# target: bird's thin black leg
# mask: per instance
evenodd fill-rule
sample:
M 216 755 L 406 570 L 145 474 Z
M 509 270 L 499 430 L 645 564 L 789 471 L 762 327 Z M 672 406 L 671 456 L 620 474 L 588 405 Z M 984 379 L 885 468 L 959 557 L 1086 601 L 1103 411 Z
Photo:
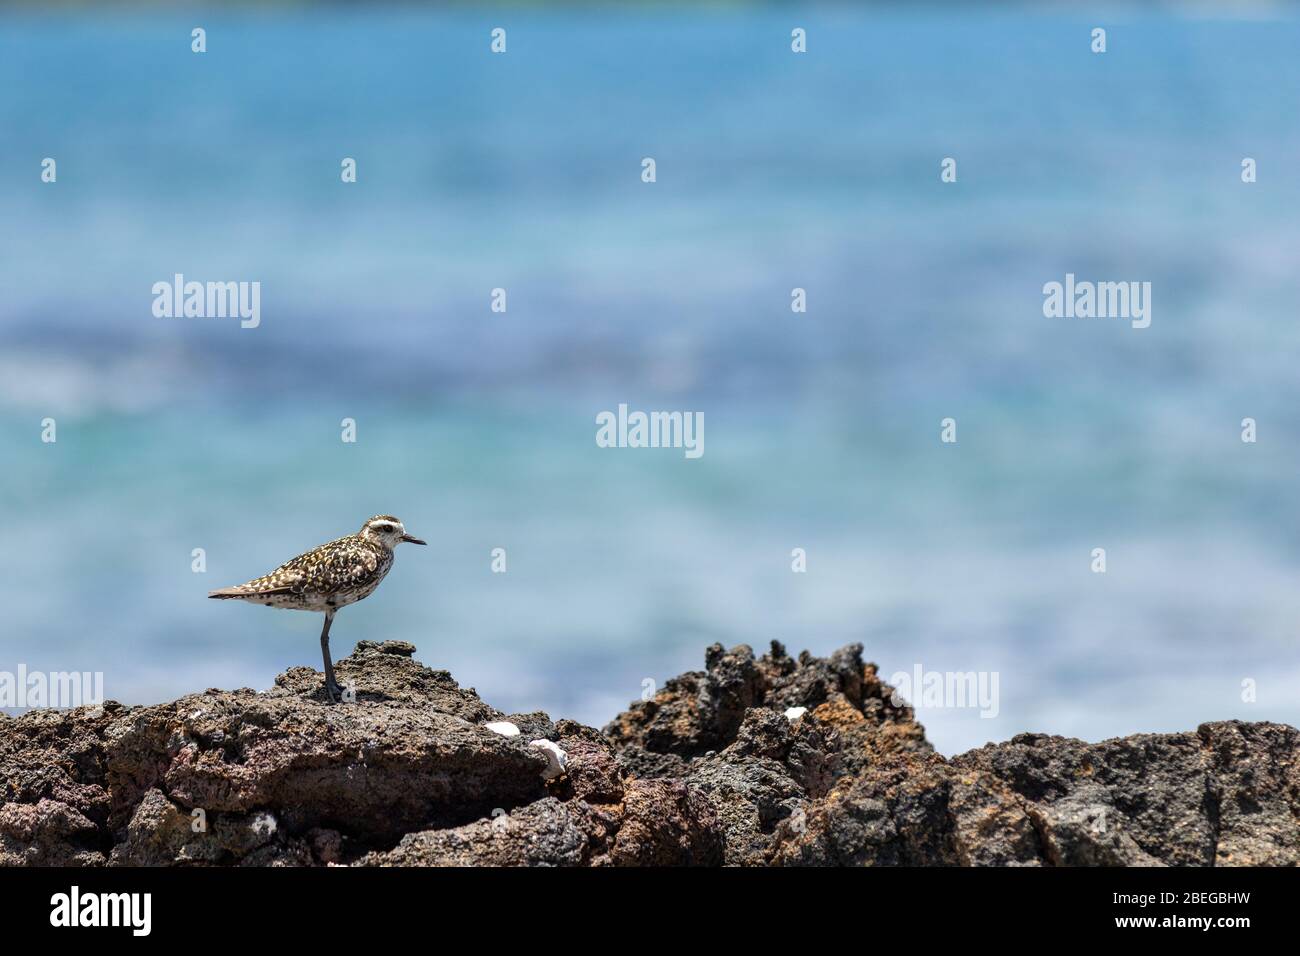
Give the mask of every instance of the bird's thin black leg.
M 329 649 L 329 633 L 335 611 L 331 609 L 326 612 L 324 624 L 321 636 L 321 645 L 324 665 L 326 697 L 331 703 L 342 699 L 342 692 L 336 680 Z

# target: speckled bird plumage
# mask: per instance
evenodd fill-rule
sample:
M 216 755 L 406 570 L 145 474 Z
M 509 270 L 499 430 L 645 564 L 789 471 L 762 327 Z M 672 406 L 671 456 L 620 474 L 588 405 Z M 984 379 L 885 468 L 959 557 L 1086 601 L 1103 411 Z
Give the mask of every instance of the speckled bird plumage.
M 395 545 L 404 541 L 424 545 L 423 541 L 406 534 L 402 521 L 390 515 L 377 515 L 367 520 L 358 532 L 323 544 L 286 562 L 272 572 L 239 585 L 210 592 L 209 598 L 240 600 L 272 607 L 320 612 L 327 614 L 321 639 L 325 665 L 327 693 L 332 700 L 337 689 L 328 650 L 328 634 L 334 614 L 338 609 L 369 597 L 393 566 Z
M 328 542 L 294 558 L 267 574 L 236 586 L 212 592 L 211 597 L 240 599 L 269 606 L 323 612 L 329 607 L 343 607 L 371 594 L 392 567 L 394 551 L 358 533 Z

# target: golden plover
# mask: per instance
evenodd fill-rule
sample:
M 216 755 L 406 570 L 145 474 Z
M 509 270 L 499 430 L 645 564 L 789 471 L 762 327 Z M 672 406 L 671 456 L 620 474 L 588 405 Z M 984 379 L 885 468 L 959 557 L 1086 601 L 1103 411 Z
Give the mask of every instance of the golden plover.
M 339 608 L 362 600 L 373 592 L 392 567 L 396 545 L 402 541 L 425 546 L 424 541 L 407 534 L 401 521 L 389 514 L 369 518 L 357 533 L 329 542 L 290 560 L 272 572 L 243 584 L 210 592 L 208 598 L 241 600 L 273 607 L 322 612 L 326 614 L 321 639 L 327 697 L 331 702 L 341 699 L 341 691 L 336 681 L 329 650 L 329 633 L 334 616 Z

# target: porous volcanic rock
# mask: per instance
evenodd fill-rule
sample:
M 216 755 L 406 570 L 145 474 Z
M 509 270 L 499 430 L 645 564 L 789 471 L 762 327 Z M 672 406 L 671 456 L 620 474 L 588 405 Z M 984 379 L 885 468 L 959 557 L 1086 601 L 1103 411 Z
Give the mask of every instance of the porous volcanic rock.
M 0 719 L 0 865 L 410 866 L 439 865 L 661 866 L 692 865 L 1283 865 L 1300 863 L 1300 733 L 1282 724 L 1220 722 L 1183 734 L 1137 735 L 1096 744 L 1029 733 L 946 760 L 934 751 L 912 713 L 853 644 L 825 658 L 789 656 L 777 642 L 761 657 L 746 646 L 707 648 L 704 669 L 670 680 L 652 700 L 635 703 L 602 731 L 541 713 L 503 715 L 443 672 L 418 664 L 409 642 L 363 642 L 335 668 L 348 698 L 337 706 L 326 702 L 319 672 L 293 667 L 266 692 L 210 690 L 157 706 L 35 711 Z M 564 754 L 564 774 L 547 781 L 548 756 L 531 743 L 552 740 Z M 501 720 L 516 724 L 521 734 L 507 737 L 484 726 Z

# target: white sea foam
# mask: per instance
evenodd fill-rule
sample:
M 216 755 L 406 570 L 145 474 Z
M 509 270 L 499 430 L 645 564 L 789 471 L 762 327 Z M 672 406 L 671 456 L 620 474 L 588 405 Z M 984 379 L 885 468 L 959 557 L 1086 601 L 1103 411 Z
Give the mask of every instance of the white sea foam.
M 194 370 L 194 364 L 181 353 L 146 347 L 135 353 L 113 356 L 100 356 L 43 350 L 7 349 L 0 353 L 0 407 L 64 417 L 80 418 L 99 413 L 135 414 L 157 408 L 190 394 L 187 385 Z

